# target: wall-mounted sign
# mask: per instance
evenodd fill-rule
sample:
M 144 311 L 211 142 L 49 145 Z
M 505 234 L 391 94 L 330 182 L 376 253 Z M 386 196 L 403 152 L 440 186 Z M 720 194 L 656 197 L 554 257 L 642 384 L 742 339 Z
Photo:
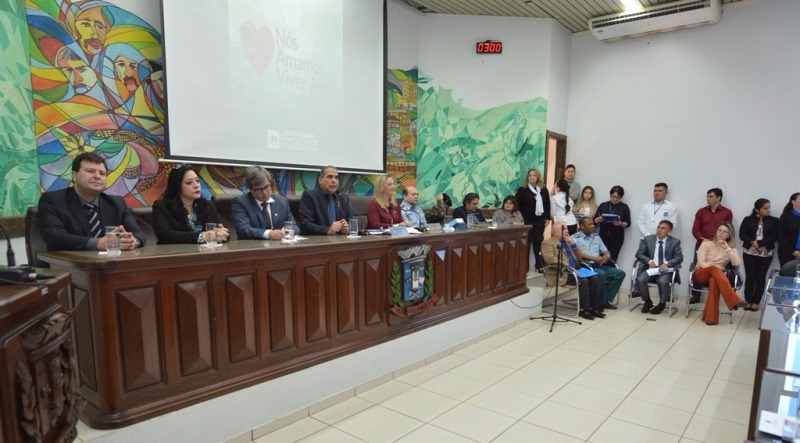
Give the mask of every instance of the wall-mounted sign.
M 481 54 L 498 54 L 502 53 L 503 45 L 501 41 L 495 41 L 488 40 L 483 42 L 476 42 L 476 53 Z

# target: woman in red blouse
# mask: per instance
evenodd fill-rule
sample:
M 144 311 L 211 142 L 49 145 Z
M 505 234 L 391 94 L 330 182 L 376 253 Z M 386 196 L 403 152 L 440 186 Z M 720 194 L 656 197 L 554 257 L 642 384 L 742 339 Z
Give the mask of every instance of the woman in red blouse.
M 396 201 L 396 184 L 394 178 L 390 176 L 382 176 L 375 182 L 373 197 L 368 204 L 367 209 L 367 216 L 368 220 L 367 229 L 376 229 L 387 228 L 398 225 L 405 225 L 410 226 L 412 222 L 407 222 L 403 220 L 400 208 Z

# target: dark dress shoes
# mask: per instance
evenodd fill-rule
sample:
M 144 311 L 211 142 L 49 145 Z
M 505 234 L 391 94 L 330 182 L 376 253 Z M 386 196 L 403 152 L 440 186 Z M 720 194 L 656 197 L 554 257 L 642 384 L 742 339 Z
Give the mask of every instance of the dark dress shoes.
M 605 318 L 606 316 L 606 314 L 597 311 L 593 309 L 590 310 L 591 315 L 592 315 L 597 318 Z
M 643 313 L 648 313 L 650 312 L 653 305 L 651 301 L 645 301 L 641 311 Z
M 690 299 L 689 304 L 695 304 L 700 303 L 700 296 L 698 295 L 692 295 Z
M 583 318 L 587 320 L 594 320 L 595 317 L 594 316 L 590 311 L 584 310 L 580 310 L 578 314 L 581 318 Z
M 616 310 L 617 308 L 618 307 L 609 304 L 605 304 L 600 307 L 604 309 Z
M 660 303 L 658 304 L 652 308 L 651 307 L 650 313 L 654 315 L 657 315 L 661 313 L 665 308 L 665 304 L 664 303 Z

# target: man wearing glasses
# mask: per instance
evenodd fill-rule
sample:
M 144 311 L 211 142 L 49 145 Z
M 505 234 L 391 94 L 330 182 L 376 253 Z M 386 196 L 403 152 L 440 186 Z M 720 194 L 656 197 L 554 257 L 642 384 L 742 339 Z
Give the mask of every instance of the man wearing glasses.
M 239 239 L 261 239 L 280 240 L 284 238 L 283 227 L 286 221 L 295 221 L 290 211 L 288 200 L 284 197 L 273 193 L 272 184 L 273 180 L 270 172 L 262 166 L 249 166 L 245 172 L 245 183 L 250 192 L 234 199 L 231 207 L 233 219 Z

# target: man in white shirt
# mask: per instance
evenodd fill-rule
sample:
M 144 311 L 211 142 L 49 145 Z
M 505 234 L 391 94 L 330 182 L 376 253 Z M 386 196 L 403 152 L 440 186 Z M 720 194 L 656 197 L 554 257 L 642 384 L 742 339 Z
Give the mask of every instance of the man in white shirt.
M 653 195 L 654 200 L 645 204 L 641 210 L 638 219 L 637 224 L 642 237 L 656 234 L 659 223 L 663 220 L 669 220 L 673 226 L 677 226 L 677 217 L 678 211 L 676 205 L 666 199 L 668 192 L 668 185 L 665 183 L 658 183 L 654 185 Z

